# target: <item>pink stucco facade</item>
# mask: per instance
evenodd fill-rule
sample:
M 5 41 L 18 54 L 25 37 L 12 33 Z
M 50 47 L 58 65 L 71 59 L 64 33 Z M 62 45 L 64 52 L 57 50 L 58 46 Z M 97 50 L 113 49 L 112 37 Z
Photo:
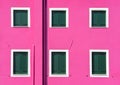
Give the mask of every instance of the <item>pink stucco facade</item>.
M 75 84 L 82 85 L 118 85 L 120 84 L 119 79 L 120 81 L 120 61 L 119 63 L 120 57 L 119 58 L 120 52 L 120 44 L 119 46 L 120 41 L 119 36 L 120 36 L 119 21 L 120 11 L 119 13 L 120 5 L 120 1 L 118 0 L 47 0 L 47 8 L 48 16 L 46 25 L 48 26 L 47 30 L 48 34 L 47 39 L 47 43 L 48 47 L 47 52 L 48 53 L 47 58 L 48 63 L 47 61 L 48 68 L 47 72 L 48 72 L 46 75 L 47 79 L 46 81 L 48 85 L 71 85 Z M 43 47 L 42 38 L 42 0 L 2 0 L 0 3 L 0 17 L 1 21 L 0 28 L 0 85 L 42 85 L 42 65 L 43 67 L 42 60 L 42 45 Z M 98 49 L 102 50 L 106 49 L 109 50 L 109 77 L 105 78 L 95 77 L 97 78 L 90 77 L 90 66 L 89 64 L 90 60 L 89 50 L 91 49 Z M 62 50 L 67 49 L 69 52 L 69 77 L 50 77 L 49 74 L 49 50 L 53 49 L 51 50 L 58 50 L 56 49 Z M 11 49 L 30 49 L 30 77 L 11 77 Z M 108 8 L 109 10 L 109 27 L 107 28 L 90 28 L 89 25 L 89 8 Z M 24 28 L 11 27 L 11 7 L 29 7 L 30 9 L 30 27 Z M 50 28 L 49 26 L 49 22 L 50 17 L 49 14 L 49 8 L 68 8 L 69 21 L 68 28 Z M 33 62 L 35 58 L 35 63 L 33 63 Z M 35 71 L 35 76 L 34 74 Z
M 0 44 L 0 52 L 1 56 L 0 63 L 1 66 L 0 71 L 1 69 L 0 76 L 0 84 L 3 85 L 33 85 L 33 59 L 34 53 L 36 57 L 35 60 L 35 70 L 37 70 L 35 73 L 36 76 L 35 77 L 36 80 L 35 81 L 36 85 L 42 85 L 42 41 L 41 43 L 42 39 L 42 0 L 7 0 L 3 0 L 2 2 L 1 0 L 0 7 L 1 13 L 0 17 L 2 21 L 1 20 L 0 29 L 1 27 L 0 35 L 1 39 Z M 10 76 L 11 64 L 11 49 L 30 49 L 30 68 L 31 74 L 30 72 L 30 77 L 12 77 Z M 20 28 L 11 27 L 11 7 L 29 7 L 30 9 L 30 13 L 31 25 L 28 29 L 28 27 Z M 34 48 L 35 45 L 35 49 Z M 35 50 L 35 54 L 34 51 Z
M 119 7 L 120 2 L 119 0 L 113 1 L 115 0 L 56 0 L 48 0 L 48 10 L 49 12 L 49 8 L 68 8 L 69 10 L 69 26 L 70 27 L 61 29 L 59 28 L 52 28 L 48 27 L 48 50 L 53 49 L 63 49 L 61 50 L 68 49 L 69 51 L 69 77 L 48 77 L 48 85 L 71 85 L 75 84 L 82 85 L 118 85 L 120 84 L 119 79 L 120 81 L 120 67 L 119 69 L 120 61 L 119 63 L 120 58 L 119 56 L 120 54 L 119 49 L 120 51 L 120 47 L 119 45 L 120 41 L 119 37 L 120 35 L 119 22 L 120 11 L 119 13 L 120 5 Z M 90 60 L 89 50 L 91 49 L 98 49 L 102 50 L 106 49 L 109 50 L 109 77 L 105 78 L 95 77 L 97 78 L 90 77 Z M 89 25 L 89 8 L 108 8 L 109 10 L 109 27 L 107 28 L 90 28 Z M 49 14 L 48 15 L 50 18 Z M 72 43 L 72 47 L 71 45 Z

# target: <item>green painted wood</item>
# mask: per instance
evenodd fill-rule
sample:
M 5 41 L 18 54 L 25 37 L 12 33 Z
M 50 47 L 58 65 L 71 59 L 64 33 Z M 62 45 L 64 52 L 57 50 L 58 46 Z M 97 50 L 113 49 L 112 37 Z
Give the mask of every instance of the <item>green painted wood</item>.
M 106 11 L 92 11 L 92 27 L 105 27 L 106 25 Z
M 16 74 L 27 74 L 28 72 L 28 53 L 26 52 L 14 52 L 14 55 L 13 60 L 14 58 L 13 67 L 13 73 Z
M 28 26 L 28 11 L 26 10 L 14 10 L 14 26 Z
M 64 52 L 52 52 L 52 74 L 66 74 L 66 53 Z
M 92 55 L 92 74 L 106 74 L 106 53 L 104 52 L 93 52 Z
M 66 11 L 52 11 L 52 27 L 65 27 L 66 25 Z

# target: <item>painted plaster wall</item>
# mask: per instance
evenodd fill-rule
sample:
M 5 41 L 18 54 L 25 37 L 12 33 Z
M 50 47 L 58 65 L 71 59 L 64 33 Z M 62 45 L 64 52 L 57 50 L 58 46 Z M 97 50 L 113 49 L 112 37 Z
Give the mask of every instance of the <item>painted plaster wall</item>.
M 68 49 L 69 51 L 69 77 L 58 77 L 60 78 L 53 77 L 49 77 L 48 75 L 48 85 L 72 85 L 76 84 L 81 85 L 118 85 L 120 84 L 119 80 L 120 80 L 120 56 L 120 31 L 119 27 L 120 11 L 119 12 L 120 7 L 120 5 L 119 7 L 120 1 L 118 0 L 48 0 L 48 11 L 49 13 L 49 8 L 69 8 L 69 27 L 64 29 L 50 28 L 48 25 L 48 50 L 53 49 Z M 90 58 L 89 51 L 91 49 L 108 49 L 109 51 L 109 78 L 92 78 L 88 75 L 90 75 L 89 66 L 89 56 Z M 104 29 L 98 28 L 94 28 L 96 29 L 89 28 L 89 8 L 109 8 L 109 28 L 102 28 Z M 48 19 L 48 24 L 49 22 L 49 17 Z M 71 47 L 71 43 L 73 43 L 72 45 Z
M 35 55 L 36 59 L 35 64 L 36 62 L 36 69 L 34 70 L 37 70 L 35 76 L 36 74 L 36 85 L 41 85 L 42 83 L 42 70 L 41 72 L 42 64 L 42 58 L 41 60 L 42 54 L 42 19 L 42 0 L 2 0 L 0 3 L 0 17 L 1 21 L 0 28 L 0 85 L 33 85 L 33 59 L 34 51 L 33 47 L 35 44 Z M 31 76 L 29 77 L 14 77 L 14 78 L 10 76 L 10 67 L 11 49 L 30 49 L 30 51 L 31 57 L 30 55 L 31 62 L 30 66 L 31 70 Z M 30 15 L 31 21 L 31 27 L 29 28 L 12 28 L 11 25 L 11 7 L 30 7 L 30 11 L 31 17 Z

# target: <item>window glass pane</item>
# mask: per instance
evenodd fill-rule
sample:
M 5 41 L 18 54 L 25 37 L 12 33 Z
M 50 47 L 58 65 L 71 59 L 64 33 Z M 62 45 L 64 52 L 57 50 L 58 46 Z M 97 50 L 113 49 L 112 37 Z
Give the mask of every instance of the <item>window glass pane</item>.
M 26 10 L 14 10 L 14 26 L 28 26 L 28 11 Z
M 13 59 L 14 62 L 13 63 L 13 73 L 16 74 L 27 74 L 28 72 L 28 52 L 14 52 L 13 57 L 14 61 Z
M 98 27 L 105 27 L 106 25 L 106 11 L 92 11 L 92 26 L 95 27 L 93 26 Z
M 93 52 L 92 55 L 92 74 L 106 74 L 106 53 L 104 52 Z
M 52 26 L 55 27 L 53 26 L 58 27 L 56 26 L 60 27 L 59 26 L 61 27 L 64 26 L 62 27 L 66 26 L 66 11 L 52 11 Z
M 66 74 L 66 53 L 64 52 L 52 52 L 52 74 Z

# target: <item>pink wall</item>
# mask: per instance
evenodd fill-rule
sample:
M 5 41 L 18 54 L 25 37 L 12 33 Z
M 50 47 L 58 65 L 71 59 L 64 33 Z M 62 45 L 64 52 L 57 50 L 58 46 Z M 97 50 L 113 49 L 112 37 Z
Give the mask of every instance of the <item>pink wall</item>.
M 42 64 L 42 58 L 41 60 L 42 54 L 42 30 L 41 32 L 42 28 L 42 7 L 41 9 L 42 4 L 42 0 L 2 0 L 0 3 L 0 17 L 1 21 L 0 28 L 0 85 L 34 85 L 32 84 L 33 76 L 33 45 L 35 45 L 36 65 L 36 85 L 41 85 L 42 83 L 41 78 L 42 80 L 42 70 L 41 72 Z M 31 51 L 31 57 L 30 55 L 31 61 L 31 77 L 21 78 L 19 77 L 10 77 L 10 64 L 11 52 L 10 54 L 11 49 L 30 49 Z M 29 28 L 12 28 L 11 25 L 11 7 L 30 7 L 31 19 L 31 27 Z
M 49 77 L 48 75 L 48 85 L 65 85 L 63 84 L 69 85 L 78 84 L 87 85 L 91 84 L 92 85 L 118 85 L 120 84 L 119 79 L 120 81 L 120 71 L 119 64 L 120 66 L 119 57 L 119 53 L 120 47 L 119 45 L 120 41 L 119 36 L 120 32 L 119 25 L 119 14 L 120 16 L 119 7 L 120 1 L 118 0 L 80 0 L 56 0 L 48 0 L 48 8 L 69 8 L 69 28 L 65 29 L 52 29 L 48 27 L 48 50 L 51 49 L 68 49 L 69 51 L 69 77 L 61 78 Z M 41 60 L 42 54 L 42 27 L 41 29 L 42 23 L 42 10 L 41 8 L 42 4 L 42 0 L 2 0 L 0 6 L 0 19 L 2 19 L 0 26 L 0 55 L 1 53 L 0 62 L 0 85 L 32 85 L 33 73 L 33 45 L 35 45 L 36 67 L 36 85 L 42 85 L 42 58 Z M 90 78 L 89 75 L 89 50 L 92 49 L 109 49 L 110 61 L 109 59 L 110 65 L 109 70 L 110 74 L 109 78 Z M 11 52 L 10 54 L 11 49 L 30 49 L 31 51 L 31 77 L 23 78 L 18 77 L 16 78 L 10 77 L 10 62 Z M 89 8 L 94 8 L 98 7 L 103 8 L 101 7 L 109 8 L 109 19 L 110 17 L 109 24 L 110 22 L 109 27 L 108 29 L 90 29 L 89 26 Z M 10 17 L 11 13 L 10 11 L 11 7 L 30 7 L 31 11 L 31 27 L 29 28 L 11 28 L 11 19 Z M 70 46 L 73 40 L 73 44 L 70 50 L 70 47 Z
M 118 85 L 120 84 L 119 80 L 120 80 L 120 56 L 120 41 L 119 37 L 120 33 L 119 23 L 120 15 L 119 8 L 120 10 L 120 1 L 118 0 L 56 0 L 48 0 L 48 8 L 69 8 L 69 28 L 65 29 L 59 29 L 49 28 L 48 26 L 48 49 L 68 49 L 69 51 L 69 77 L 58 77 L 60 78 L 52 77 L 48 77 L 48 85 L 71 85 L 75 84 L 82 85 Z M 109 74 L 110 72 L 109 78 L 92 78 L 88 75 L 90 75 L 89 66 L 89 50 L 92 49 L 108 49 L 109 51 Z M 105 29 L 93 29 L 89 28 L 89 8 L 109 8 L 109 28 Z M 70 50 L 70 47 L 70 46 L 73 40 L 73 44 Z

